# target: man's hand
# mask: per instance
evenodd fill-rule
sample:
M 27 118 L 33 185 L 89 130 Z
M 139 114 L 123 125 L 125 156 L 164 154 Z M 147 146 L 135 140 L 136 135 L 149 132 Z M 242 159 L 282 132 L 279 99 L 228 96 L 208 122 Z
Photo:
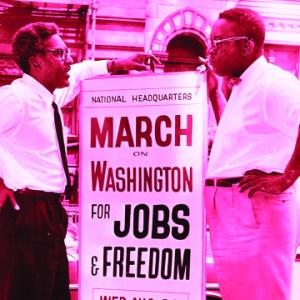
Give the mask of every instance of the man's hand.
M 219 77 L 218 79 L 214 72 L 211 68 L 208 68 L 207 73 L 207 84 L 208 96 L 210 100 L 214 113 L 217 124 L 218 124 L 220 120 L 227 103 L 226 99 L 221 89 L 221 83 Z
M 3 208 L 7 200 L 8 201 L 9 201 L 14 209 L 17 210 L 21 209 L 20 208 L 15 199 L 13 190 L 10 189 L 5 186 L 3 179 L 0 178 L 0 213 Z
M 241 193 L 249 188 L 248 197 L 252 197 L 254 193 L 258 192 L 258 191 L 270 193 L 277 194 L 281 193 L 291 186 L 287 181 L 282 174 L 278 173 L 267 173 L 257 169 L 253 169 L 245 172 L 244 177 L 239 183 Z
M 212 69 L 208 69 L 207 74 L 207 85 L 209 98 L 210 98 L 212 102 L 216 96 L 217 92 L 221 92 L 219 85 L 220 87 L 220 83 L 218 79 Z
M 112 64 L 110 60 L 108 66 L 109 71 L 113 71 L 122 70 L 128 71 L 132 70 L 141 71 L 150 70 L 154 71 L 154 67 L 156 63 L 160 65 L 160 62 L 153 54 L 149 53 L 139 53 L 128 57 L 115 60 L 113 68 L 115 70 L 111 70 L 111 68 Z

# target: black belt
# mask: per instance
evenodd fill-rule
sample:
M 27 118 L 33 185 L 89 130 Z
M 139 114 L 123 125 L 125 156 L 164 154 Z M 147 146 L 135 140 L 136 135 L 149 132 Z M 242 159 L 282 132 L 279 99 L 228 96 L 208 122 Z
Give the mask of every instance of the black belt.
M 244 177 L 232 177 L 228 178 L 210 178 L 205 180 L 205 185 L 208 186 L 228 187 L 232 187 L 232 185 L 236 184 Z
M 15 192 L 16 194 L 30 197 L 35 198 L 44 198 L 56 200 L 62 201 L 64 197 L 64 193 L 47 192 L 43 191 L 30 189 L 28 188 L 23 188 L 25 189 L 20 189 Z

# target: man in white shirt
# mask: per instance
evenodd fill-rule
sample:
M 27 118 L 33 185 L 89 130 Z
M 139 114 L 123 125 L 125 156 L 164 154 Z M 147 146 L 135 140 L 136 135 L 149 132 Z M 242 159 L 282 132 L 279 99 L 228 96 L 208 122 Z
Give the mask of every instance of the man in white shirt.
M 300 139 L 299 135 L 300 113 L 300 83 L 293 75 L 267 62 L 263 55 L 263 49 L 265 30 L 263 21 L 257 13 L 248 9 L 234 8 L 221 13 L 211 31 L 211 45 L 209 49 L 209 62 L 213 71 L 210 75 L 209 86 L 209 95 L 219 124 L 209 160 L 205 190 L 206 209 L 216 272 L 223 300 L 263 300 L 267 299 L 290 300 L 292 268 L 298 243 L 299 215 L 299 204 L 296 200 L 294 184 L 300 173 Z M 234 82 L 227 104 L 216 83 L 213 72 L 230 82 Z
M 70 51 L 59 35 L 58 27 L 52 23 L 37 22 L 29 24 L 18 30 L 13 39 L 13 53 L 16 62 L 24 74 L 10 85 L 0 88 L 0 279 L 0 300 L 70 300 L 68 263 L 64 241 L 67 228 L 67 215 L 60 202 L 61 197 L 65 190 L 67 181 L 54 122 L 54 101 L 59 108 L 72 100 L 79 92 L 80 82 L 85 79 L 119 70 L 135 70 L 142 71 L 149 68 L 143 63 L 149 59 L 158 62 L 152 54 L 141 53 L 122 59 L 106 61 L 87 61 L 73 65 L 73 60 L 70 55 Z M 65 134 L 64 138 L 66 142 L 66 128 L 63 128 Z

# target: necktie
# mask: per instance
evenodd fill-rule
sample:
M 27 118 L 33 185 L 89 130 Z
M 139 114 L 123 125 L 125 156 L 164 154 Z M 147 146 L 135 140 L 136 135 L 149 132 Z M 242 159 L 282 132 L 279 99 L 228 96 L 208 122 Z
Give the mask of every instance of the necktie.
M 63 130 L 61 117 L 59 113 L 57 104 L 53 101 L 52 106 L 54 110 L 54 119 L 57 137 L 59 145 L 63 166 L 65 173 L 67 181 L 67 184 L 65 190 L 65 198 L 69 200 L 70 199 L 71 187 L 70 176 L 68 167 L 67 160 L 65 145 L 63 135 Z

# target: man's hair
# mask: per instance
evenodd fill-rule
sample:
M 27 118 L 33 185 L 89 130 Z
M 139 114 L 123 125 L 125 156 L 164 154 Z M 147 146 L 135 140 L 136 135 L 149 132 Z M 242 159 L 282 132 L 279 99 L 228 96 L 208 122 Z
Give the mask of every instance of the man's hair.
M 18 30 L 13 37 L 12 48 L 14 59 L 19 67 L 24 73 L 28 73 L 30 71 L 29 58 L 38 54 L 42 50 L 44 49 L 44 41 L 51 37 L 53 35 L 59 33 L 59 28 L 55 23 L 35 22 L 26 25 Z
M 265 26 L 263 20 L 260 15 L 256 12 L 250 9 L 242 8 L 234 8 L 224 11 L 219 14 L 219 18 L 225 19 L 229 21 L 236 22 L 238 26 L 237 25 L 236 34 L 243 35 L 254 41 L 255 44 L 258 49 L 262 49 L 264 44 L 265 36 Z

